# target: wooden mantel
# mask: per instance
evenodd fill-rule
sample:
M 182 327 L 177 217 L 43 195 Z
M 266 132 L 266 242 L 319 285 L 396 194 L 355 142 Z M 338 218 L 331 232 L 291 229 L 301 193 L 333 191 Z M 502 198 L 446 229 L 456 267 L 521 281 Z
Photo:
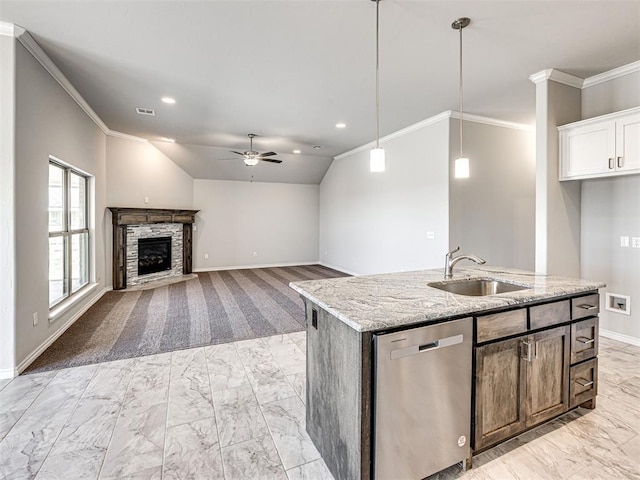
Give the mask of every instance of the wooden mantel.
M 192 231 L 196 213 L 200 210 L 168 209 L 133 208 L 118 207 L 108 207 L 112 214 L 113 234 L 113 290 L 125 289 L 127 285 L 126 269 L 127 254 L 126 250 L 127 240 L 127 225 L 168 223 L 183 223 L 183 273 L 188 274 L 192 272 Z

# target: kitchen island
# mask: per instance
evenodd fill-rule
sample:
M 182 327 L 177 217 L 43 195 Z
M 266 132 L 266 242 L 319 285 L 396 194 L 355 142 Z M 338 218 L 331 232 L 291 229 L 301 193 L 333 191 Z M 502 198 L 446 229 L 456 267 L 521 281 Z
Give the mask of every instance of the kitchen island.
M 375 339 L 397 332 L 466 319 L 472 324 L 470 347 L 471 371 L 467 414 L 469 434 L 459 436 L 460 457 L 470 465 L 472 455 L 578 406 L 594 408 L 597 389 L 597 337 L 599 300 L 598 289 L 605 286 L 601 283 L 493 267 L 457 268 L 453 279 L 444 282 L 442 269 L 298 282 L 290 284 L 305 300 L 307 326 L 307 431 L 336 479 L 386 478 L 376 466 L 376 394 L 380 387 L 376 382 Z M 470 278 L 491 279 L 522 286 L 521 290 L 486 296 L 470 296 L 451 293 L 429 286 L 460 282 Z M 426 429 L 425 424 L 406 428 Z

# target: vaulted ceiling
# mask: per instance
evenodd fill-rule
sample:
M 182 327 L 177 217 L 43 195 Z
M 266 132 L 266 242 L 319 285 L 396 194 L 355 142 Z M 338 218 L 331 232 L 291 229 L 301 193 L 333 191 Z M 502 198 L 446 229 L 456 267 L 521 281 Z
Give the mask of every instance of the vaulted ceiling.
M 375 3 L 369 0 L 58 1 L 0 0 L 0 20 L 19 24 L 31 34 L 111 130 L 147 138 L 195 178 L 248 179 L 249 171 L 260 181 L 319 183 L 334 156 L 371 141 L 375 138 Z M 449 26 L 457 17 L 468 16 L 473 22 L 464 31 L 465 112 L 511 121 L 533 123 L 535 112 L 534 85 L 527 79 L 531 74 L 552 67 L 584 78 L 640 59 L 640 1 L 534 1 L 382 0 L 380 26 L 381 135 L 388 134 L 441 112 L 458 107 L 458 33 Z M 234 156 L 228 150 L 248 150 L 247 133 L 259 134 L 254 143 L 255 151 L 276 150 L 284 163 L 245 167 L 241 161 L 218 160 Z M 155 117 L 137 115 L 136 106 L 156 110 Z M 173 106 L 161 102 L 162 96 L 176 98 Z M 163 136 L 177 139 L 174 145 L 162 141 Z M 337 122 L 346 122 L 346 128 L 336 129 Z

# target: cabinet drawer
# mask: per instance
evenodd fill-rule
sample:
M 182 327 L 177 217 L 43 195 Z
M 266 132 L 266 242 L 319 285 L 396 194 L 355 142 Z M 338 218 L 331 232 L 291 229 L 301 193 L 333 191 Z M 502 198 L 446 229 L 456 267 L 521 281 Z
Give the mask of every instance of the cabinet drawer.
M 600 297 L 598 293 L 573 299 L 571 301 L 571 316 L 573 320 L 595 315 L 599 314 L 599 299 Z
M 533 330 L 570 321 L 570 303 L 569 299 L 564 301 L 557 302 L 536 306 L 530 307 L 530 326 Z
M 593 357 L 596 357 L 598 353 L 599 335 L 598 331 L 599 319 L 596 317 L 590 319 L 584 320 L 571 325 L 571 363 L 574 364 Z
M 477 317 L 477 342 L 480 343 L 495 339 L 509 336 L 520 333 L 526 332 L 527 328 L 527 321 L 526 308 L 515 310 L 489 315 Z
M 597 357 L 580 364 L 572 366 L 570 372 L 570 409 L 596 397 L 597 393 Z

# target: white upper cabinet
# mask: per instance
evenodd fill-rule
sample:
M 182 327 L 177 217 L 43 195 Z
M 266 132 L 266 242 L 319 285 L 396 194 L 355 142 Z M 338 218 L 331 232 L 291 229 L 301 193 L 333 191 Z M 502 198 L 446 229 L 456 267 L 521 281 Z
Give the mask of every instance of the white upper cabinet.
M 560 180 L 570 180 L 636 173 L 640 173 L 640 107 L 620 112 L 577 122 L 559 127 L 560 137 Z

